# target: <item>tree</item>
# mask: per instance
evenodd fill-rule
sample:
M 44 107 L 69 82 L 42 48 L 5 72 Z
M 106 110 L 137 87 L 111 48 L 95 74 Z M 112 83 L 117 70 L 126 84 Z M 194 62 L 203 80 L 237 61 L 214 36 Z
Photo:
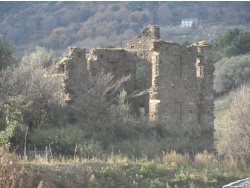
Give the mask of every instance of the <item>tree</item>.
M 230 96 L 231 100 L 229 114 L 229 122 L 225 132 L 223 132 L 221 141 L 219 143 L 219 148 L 218 146 L 219 153 L 226 155 L 228 157 L 232 157 L 244 167 L 247 168 L 250 164 L 250 119 L 249 115 L 250 105 L 250 85 L 244 85 L 239 88 L 231 93 Z
M 0 96 L 1 100 L 0 104 L 0 108 L 2 112 L 2 116 L 6 119 L 6 124 L 1 131 L 3 131 L 2 136 L 8 133 L 10 136 L 4 140 L 9 142 L 14 139 L 15 141 L 12 145 L 24 143 L 20 139 L 23 141 L 24 132 L 27 128 L 31 131 L 44 126 L 59 126 L 63 114 L 61 110 L 62 108 L 62 93 L 63 93 L 61 81 L 57 75 L 53 75 L 49 72 L 49 68 L 45 69 L 49 61 L 45 61 L 44 59 L 49 60 L 42 55 L 40 60 L 38 56 L 34 56 L 34 52 L 29 55 L 25 55 L 22 60 L 22 64 L 18 67 L 7 68 L 6 70 L 2 70 L 0 74 Z
M 78 98 L 74 106 L 70 107 L 77 120 L 77 125 L 79 125 L 83 130 L 88 137 L 100 142 L 105 146 L 103 147 L 108 147 L 112 143 L 123 140 L 128 138 L 132 138 L 139 134 L 133 127 L 137 126 L 138 129 L 141 125 L 138 125 L 134 117 L 130 114 L 131 110 L 130 106 L 127 102 L 127 95 L 125 91 L 121 90 L 124 82 L 129 78 L 125 77 L 115 82 L 113 80 L 114 75 L 101 73 L 100 74 L 89 79 L 88 83 L 82 88 L 77 93 Z
M 216 58 L 215 60 L 218 60 L 224 57 L 230 57 L 234 56 L 247 54 L 250 50 L 250 32 L 246 31 L 238 30 L 240 29 L 236 28 L 234 29 L 230 29 L 223 34 L 216 38 L 213 43 L 214 46 L 213 47 Z
M 3 38 L 0 38 L 0 70 L 7 68 L 8 66 L 12 66 L 12 65 L 16 64 L 17 60 L 14 58 L 13 54 L 13 50 L 7 40 Z
M 246 32 L 241 31 L 238 36 L 233 43 L 231 48 L 228 49 L 227 54 L 231 54 L 231 56 L 235 56 L 239 54 L 246 54 L 250 52 L 250 32 L 244 31 Z
M 214 82 L 214 88 L 217 93 L 226 92 L 228 92 L 233 89 L 236 88 L 242 84 L 248 82 L 250 77 L 250 55 L 239 55 L 241 56 L 237 56 L 229 58 L 224 58 L 219 61 L 215 64 L 215 68 L 214 77 L 215 75 Z
M 103 72 L 95 76 L 90 78 L 84 87 L 77 91 L 76 90 L 76 95 L 78 96 L 75 107 L 74 111 L 79 120 L 78 121 L 78 122 L 83 123 L 92 123 L 96 121 L 98 121 L 98 119 L 106 119 L 108 114 L 109 114 L 108 110 L 110 106 L 114 103 L 115 98 L 115 94 L 120 90 L 123 83 L 130 77 L 125 77 L 121 79 L 116 82 L 113 81 L 114 76 L 110 74 L 104 74 Z

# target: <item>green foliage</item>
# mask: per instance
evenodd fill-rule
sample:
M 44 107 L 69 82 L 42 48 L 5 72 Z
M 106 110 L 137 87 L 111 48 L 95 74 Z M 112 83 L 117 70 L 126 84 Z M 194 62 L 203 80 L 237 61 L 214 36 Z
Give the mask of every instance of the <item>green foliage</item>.
M 168 188 L 168 185 L 164 182 L 160 181 L 160 179 L 158 178 L 154 179 L 153 178 L 150 182 L 150 184 L 149 188 Z
M 52 76 L 48 76 L 50 68 L 49 67 L 54 61 L 54 56 L 52 51 L 48 51 L 44 48 L 37 47 L 37 50 L 29 55 L 27 54 L 23 57 L 22 62 L 19 67 L 10 67 L 1 71 L 0 84 L 0 93 L 1 101 L 0 105 L 1 113 L 1 126 L 3 133 L 2 142 L 10 142 L 14 146 L 18 146 L 19 151 L 22 150 L 24 139 L 24 133 L 27 128 L 32 132 L 34 129 L 42 127 L 49 124 L 59 126 L 63 120 L 62 98 L 61 94 L 62 90 L 60 79 Z
M 23 137 L 22 137 L 24 132 L 21 125 L 17 122 L 12 120 L 7 122 L 6 128 L 0 131 L 0 146 L 2 146 L 8 143 L 10 143 L 14 146 L 22 145 L 22 144 L 24 141 Z
M 150 162 L 149 162 L 142 165 L 140 171 L 141 174 L 146 177 L 152 177 L 153 175 L 154 170 L 155 172 L 156 166 L 156 165 L 154 161 Z
M 31 128 L 39 127 L 48 122 L 53 122 L 54 117 L 52 116 L 56 115 L 58 110 L 60 110 L 60 103 L 61 99 L 60 94 L 60 87 L 59 80 L 55 77 L 46 77 L 47 72 L 44 68 L 39 68 L 29 65 L 24 64 L 19 67 L 11 69 L 8 69 L 2 72 L 2 77 L 0 78 L 2 105 L 8 105 L 8 109 L 4 110 L 5 115 Z
M 213 43 L 214 44 L 213 48 L 214 48 L 215 59 L 216 61 L 224 57 L 230 57 L 234 56 L 247 54 L 250 50 L 250 32 L 246 31 L 240 30 L 237 28 L 233 29 L 230 29 L 223 34 L 216 38 Z
M 17 62 L 18 61 L 14 58 L 13 54 L 13 50 L 10 45 L 6 40 L 1 38 L 1 35 L 0 38 L 0 70 L 5 69 L 9 66 L 12 66 L 16 64 Z
M 215 75 L 214 82 L 214 88 L 217 93 L 226 92 L 230 91 L 232 89 L 237 87 L 241 84 L 249 81 L 250 71 L 250 55 L 242 55 L 238 56 L 229 58 L 224 58 L 215 64 L 215 68 L 214 77 Z
M 56 128 L 42 129 L 34 130 L 36 131 L 32 134 L 31 141 L 37 148 L 38 149 L 44 150 L 45 146 L 50 146 L 52 150 L 55 154 L 60 155 L 58 154 L 69 156 L 77 155 L 83 157 L 90 158 L 94 156 L 97 157 L 102 153 L 102 147 L 100 143 L 93 140 L 86 140 L 85 137 L 84 132 L 79 127 L 73 126 L 65 126 L 67 127 Z

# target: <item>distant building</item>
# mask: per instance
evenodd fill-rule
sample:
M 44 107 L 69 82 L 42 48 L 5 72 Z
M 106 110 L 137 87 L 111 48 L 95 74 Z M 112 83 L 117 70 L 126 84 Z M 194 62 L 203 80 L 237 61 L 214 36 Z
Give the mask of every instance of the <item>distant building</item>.
M 198 19 L 196 18 L 188 18 L 186 19 L 182 19 L 181 26 L 179 27 L 184 28 L 190 28 L 198 24 Z

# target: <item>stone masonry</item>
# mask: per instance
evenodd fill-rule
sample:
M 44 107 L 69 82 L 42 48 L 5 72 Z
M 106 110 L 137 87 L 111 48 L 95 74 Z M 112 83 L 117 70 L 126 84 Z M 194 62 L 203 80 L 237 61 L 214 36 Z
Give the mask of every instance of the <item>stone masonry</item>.
M 212 46 L 204 41 L 202 41 L 190 46 L 186 46 L 172 42 L 160 40 L 160 27 L 149 25 L 143 30 L 141 34 L 129 42 L 122 48 L 100 48 L 92 49 L 87 55 L 85 49 L 75 48 L 70 48 L 67 56 L 58 63 L 58 70 L 62 73 L 66 75 L 64 80 L 66 101 L 73 101 L 75 91 L 86 83 L 90 76 L 94 76 L 102 71 L 113 74 L 115 79 L 120 79 L 122 76 L 131 75 L 130 79 L 125 83 L 124 88 L 130 93 L 137 91 L 136 99 L 138 103 L 138 107 L 143 108 L 145 113 L 151 121 L 155 121 L 167 128 L 173 135 L 184 136 L 195 139 L 199 142 L 203 140 L 205 144 L 202 149 L 212 150 L 213 146 L 214 119 L 213 78 L 213 74 L 214 68 L 212 54 Z M 145 77 L 141 80 L 137 79 L 137 66 L 139 62 L 145 66 Z

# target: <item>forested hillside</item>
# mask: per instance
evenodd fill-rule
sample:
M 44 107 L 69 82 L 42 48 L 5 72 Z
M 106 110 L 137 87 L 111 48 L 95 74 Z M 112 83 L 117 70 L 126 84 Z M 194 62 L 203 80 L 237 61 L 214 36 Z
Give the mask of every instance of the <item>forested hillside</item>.
M 120 46 L 138 34 L 146 25 L 151 24 L 160 25 L 162 29 L 162 35 L 164 39 L 172 40 L 176 40 L 175 35 L 177 31 L 172 31 L 174 34 L 170 36 L 171 31 L 164 28 L 175 27 L 179 26 L 182 19 L 189 18 L 197 18 L 203 26 L 212 24 L 235 25 L 246 25 L 250 17 L 250 2 L 0 2 L 0 33 L 15 45 L 19 53 L 25 50 L 30 50 L 38 45 L 58 51 L 64 50 L 69 46 L 93 47 Z M 192 30 L 187 33 L 196 33 L 193 37 L 197 40 L 204 35 L 198 35 L 202 31 Z M 192 41 L 192 38 L 186 38 L 179 41 L 185 40 Z M 182 31 L 179 35 L 186 36 Z

